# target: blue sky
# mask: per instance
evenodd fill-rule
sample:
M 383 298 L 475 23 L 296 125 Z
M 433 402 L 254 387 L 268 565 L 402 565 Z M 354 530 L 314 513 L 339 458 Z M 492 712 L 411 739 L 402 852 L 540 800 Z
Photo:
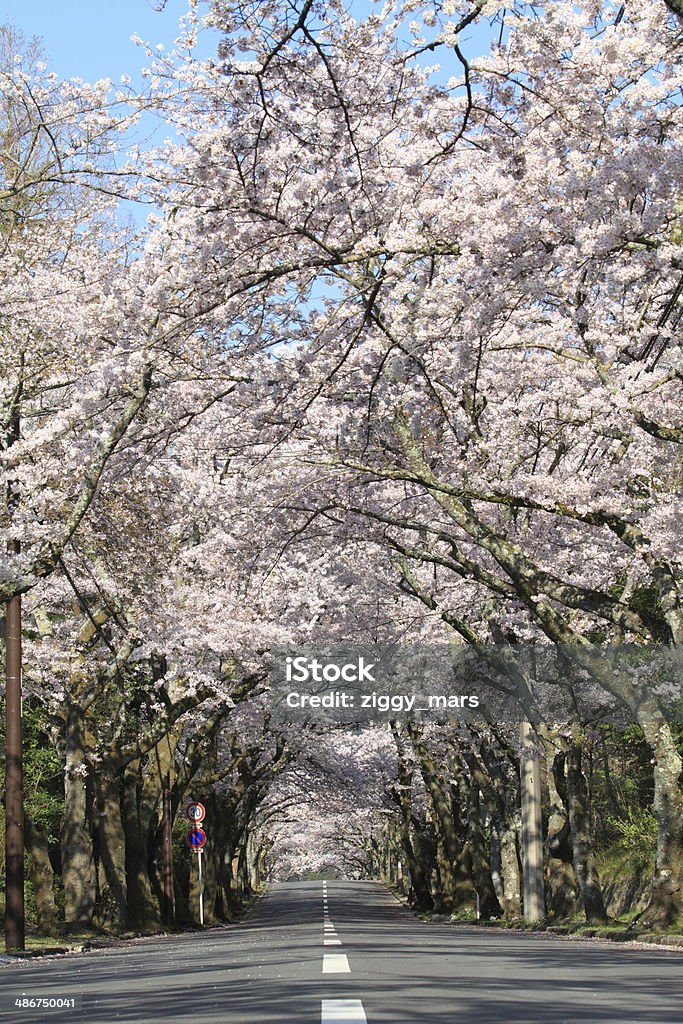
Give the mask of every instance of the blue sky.
M 178 19 L 186 9 L 185 0 L 167 0 L 165 9 L 160 12 L 154 9 L 157 0 L 0 0 L 0 22 L 11 22 L 29 38 L 36 36 L 42 37 L 48 65 L 62 78 L 79 77 L 88 81 L 111 77 L 116 83 L 124 72 L 133 76 L 145 62 L 144 52 L 129 40 L 133 33 L 154 44 L 161 43 L 170 48 L 177 33 Z
M 160 6 L 159 0 L 0 0 L 0 24 L 10 22 L 29 39 L 36 36 L 41 38 L 48 68 L 63 79 L 76 78 L 92 82 L 106 77 L 118 83 L 123 75 L 130 75 L 133 85 L 140 84 L 139 69 L 149 63 L 144 50 L 130 41 L 133 33 L 154 46 L 161 43 L 170 50 L 178 31 L 178 21 L 187 9 L 186 0 L 167 0 L 162 11 L 155 9 Z M 148 113 L 131 133 L 126 144 L 160 142 L 169 134 L 168 125 L 159 122 Z M 487 24 L 469 27 L 462 43 L 469 58 L 487 50 L 492 33 Z M 439 77 L 442 81 L 462 71 L 452 55 L 440 54 L 447 62 Z M 216 34 L 207 32 L 198 47 L 199 56 L 210 56 L 215 50 Z M 137 222 L 144 220 L 148 210 L 123 201 L 121 210 Z M 362 16 L 373 5 L 367 0 L 349 0 Z M 433 64 L 437 58 L 431 54 L 424 54 L 424 64 Z
M 166 0 L 164 11 L 158 12 L 159 0 L 0 0 L 0 22 L 11 22 L 28 37 L 41 36 L 49 68 L 64 78 L 78 77 L 89 82 L 106 77 L 118 82 L 122 74 L 130 74 L 135 79 L 139 68 L 146 63 L 145 53 L 130 40 L 132 33 L 153 44 L 160 43 L 170 48 L 177 33 L 178 18 L 187 10 L 185 0 Z M 490 35 L 485 26 L 469 28 L 464 37 L 473 37 L 466 49 L 470 57 L 487 49 Z M 214 48 L 212 39 L 208 36 L 199 48 L 207 56 Z M 355 0 L 355 6 L 367 9 L 370 5 L 366 2 Z M 426 62 L 432 62 L 436 59 L 429 55 Z M 448 73 L 458 73 L 454 66 Z

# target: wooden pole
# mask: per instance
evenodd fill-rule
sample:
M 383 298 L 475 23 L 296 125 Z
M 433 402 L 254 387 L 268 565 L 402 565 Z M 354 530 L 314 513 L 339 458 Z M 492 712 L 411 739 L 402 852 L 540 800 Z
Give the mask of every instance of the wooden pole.
M 5 945 L 7 951 L 25 949 L 24 863 L 23 778 L 22 723 L 22 703 L 21 680 L 22 671 L 21 596 L 17 595 L 6 605 L 5 620 L 6 646 L 6 756 L 5 779 L 5 849 L 6 871 L 5 884 L 6 900 L 5 923 Z M 18 410 L 13 417 L 7 439 L 8 446 L 19 439 L 20 426 Z M 16 555 L 20 554 L 20 541 L 11 538 L 6 545 L 9 554 Z M 11 486 L 7 497 L 10 514 L 18 499 Z

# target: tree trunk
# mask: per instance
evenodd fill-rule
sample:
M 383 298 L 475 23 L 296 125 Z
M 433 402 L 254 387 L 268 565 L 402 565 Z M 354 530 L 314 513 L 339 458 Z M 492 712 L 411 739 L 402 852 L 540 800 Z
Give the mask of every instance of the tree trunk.
M 92 839 L 88 809 L 88 788 L 86 780 L 84 715 L 78 702 L 68 700 L 65 727 L 65 800 L 61 839 L 62 865 L 65 911 L 65 927 L 69 932 L 91 928 L 96 898 L 96 879 Z
M 54 935 L 58 933 L 58 921 L 53 889 L 54 874 L 49 856 L 47 836 L 41 828 L 35 825 L 25 809 L 24 814 L 24 823 L 26 850 L 29 858 L 29 877 L 33 886 L 37 910 L 37 922 L 39 933 L 46 935 Z
M 391 727 L 398 754 L 398 785 L 393 794 L 400 810 L 399 827 L 399 839 L 408 876 L 408 890 L 411 903 L 420 911 L 427 912 L 432 910 L 434 905 L 422 860 L 416 854 L 411 833 L 413 767 L 405 757 L 404 741 L 396 725 L 392 723 Z
M 503 887 L 503 896 L 502 905 L 505 917 L 509 919 L 519 919 L 522 915 L 521 888 L 522 879 L 519 852 L 519 837 L 521 830 L 521 821 L 518 815 L 502 827 L 499 834 L 500 840 L 500 849 L 501 871 Z
M 582 767 L 583 739 L 580 727 L 575 724 L 572 729 L 573 734 L 567 750 L 567 785 L 568 805 L 574 868 L 581 892 L 586 919 L 589 924 L 604 924 L 608 920 L 593 848 L 587 786 Z
M 478 906 L 480 917 L 487 920 L 500 915 L 501 909 L 492 882 L 482 809 L 482 801 L 478 785 L 474 781 L 470 787 L 470 794 L 468 812 L 468 833 L 471 858 L 473 879 L 478 899 Z
M 434 909 L 434 902 L 430 889 L 427 872 L 425 870 L 422 858 L 416 854 L 415 845 L 411 832 L 411 815 L 408 809 L 407 814 L 402 807 L 400 831 L 401 846 L 409 878 L 409 897 L 412 904 L 419 911 L 428 912 Z
M 463 885 L 463 870 L 467 874 L 455 823 L 451 801 L 439 777 L 434 760 L 422 740 L 419 730 L 414 725 L 408 725 L 408 731 L 428 793 L 433 811 L 433 819 L 437 841 L 437 860 L 440 882 L 440 890 L 435 901 L 437 911 L 447 913 L 451 912 L 462 902 L 468 902 L 467 894 Z M 472 897 L 475 890 L 472 884 Z M 476 898 L 471 903 L 476 904 Z
M 521 828 L 518 787 L 510 786 L 510 778 L 504 771 L 497 755 L 496 756 L 485 741 L 480 747 L 479 758 L 464 745 L 459 751 L 477 785 L 488 810 L 492 824 L 489 849 L 489 863 L 492 883 L 498 903 L 506 918 L 513 919 L 522 917 L 521 889 L 522 878 L 519 854 L 519 844 Z M 513 762 L 516 777 L 519 778 L 519 766 Z M 492 912 L 497 913 L 494 906 Z
M 118 931 L 124 930 L 127 924 L 126 842 L 121 812 L 121 778 L 106 767 L 96 775 L 98 821 L 97 825 L 98 845 L 98 865 L 99 897 L 96 915 L 99 923 L 103 928 Z
M 123 822 L 125 834 L 125 863 L 127 906 L 127 916 L 130 924 L 141 930 L 158 929 L 160 925 L 156 918 L 157 902 L 154 898 L 149 874 L 148 855 L 148 847 L 142 824 L 140 810 L 140 793 L 141 781 L 139 760 L 127 765 L 124 774 L 123 812 Z
M 566 741 L 546 726 L 537 730 L 545 749 L 547 769 L 546 775 L 550 810 L 549 814 L 546 839 L 547 855 L 546 903 L 549 913 L 556 919 L 570 919 L 576 916 L 580 905 L 579 887 L 573 865 L 573 856 L 567 807 L 566 760 Z
M 543 871 L 542 802 L 540 756 L 534 729 L 529 721 L 520 723 L 520 734 L 521 750 L 519 762 L 520 791 L 522 883 L 523 891 L 522 907 L 525 921 L 535 923 L 541 920 L 546 914 L 545 895 L 545 882 Z
M 164 790 L 168 783 L 171 794 L 171 814 L 172 818 L 183 794 L 178 792 L 175 752 L 182 732 L 182 725 L 175 723 L 157 744 L 149 750 L 141 785 L 138 789 L 139 821 L 141 839 L 145 849 L 145 864 L 147 880 L 142 879 L 145 911 L 145 930 L 155 932 L 163 929 L 165 899 L 164 840 L 163 818 Z
M 683 795 L 681 788 L 683 761 L 678 751 L 675 739 L 667 722 L 660 718 L 641 723 L 645 737 L 654 754 L 654 809 L 658 823 L 658 837 L 655 874 L 651 901 L 641 916 L 641 923 L 658 930 L 680 923 L 683 919 Z

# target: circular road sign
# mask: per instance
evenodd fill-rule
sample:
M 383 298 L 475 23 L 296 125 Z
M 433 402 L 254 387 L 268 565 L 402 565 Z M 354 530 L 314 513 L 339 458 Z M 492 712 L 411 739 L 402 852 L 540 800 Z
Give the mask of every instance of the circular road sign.
M 207 840 L 207 836 L 203 829 L 199 827 L 191 827 L 188 831 L 186 838 L 188 844 L 193 850 L 197 852 L 203 848 Z
M 186 805 L 185 810 L 185 815 L 188 820 L 197 823 L 201 822 L 205 816 L 205 809 L 204 805 L 198 802 L 191 802 Z

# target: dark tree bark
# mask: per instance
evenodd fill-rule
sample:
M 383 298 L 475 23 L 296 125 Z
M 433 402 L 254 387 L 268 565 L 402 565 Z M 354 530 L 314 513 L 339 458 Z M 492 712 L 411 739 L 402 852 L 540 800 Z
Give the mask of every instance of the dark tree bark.
M 81 773 L 80 768 L 85 765 L 85 727 L 83 711 L 78 702 L 70 699 L 67 704 L 64 739 L 66 761 L 65 780 L 65 799 L 61 839 L 62 861 L 62 872 L 65 906 L 65 928 L 71 932 L 91 928 L 96 900 L 96 878 L 89 806 L 88 778 Z
M 490 862 L 488 846 L 484 825 L 479 787 L 474 780 L 470 787 L 470 796 L 468 812 L 468 832 L 471 854 L 473 878 L 479 900 L 479 913 L 482 918 L 487 919 L 500 916 L 501 908 L 494 889 L 490 869 Z
M 440 890 L 435 901 L 437 912 L 450 913 L 458 906 L 468 902 L 475 905 L 474 887 L 471 881 L 470 864 L 462 856 L 462 845 L 459 839 L 449 795 L 439 776 L 434 760 L 422 739 L 420 729 L 409 723 L 408 732 L 431 803 L 437 842 L 437 863 L 440 881 Z
M 141 806 L 143 785 L 139 761 L 133 761 L 125 768 L 124 779 L 123 808 L 123 822 L 125 834 L 125 859 L 127 910 L 129 923 L 136 928 L 148 930 L 158 930 L 160 926 L 160 915 L 158 911 L 158 902 L 154 897 L 149 871 L 149 853 L 146 829 L 148 814 L 143 812 Z
M 465 745 L 460 749 L 460 753 L 478 790 L 486 805 L 492 823 L 488 861 L 484 863 L 496 899 L 495 903 L 490 900 L 490 892 L 480 911 L 487 916 L 498 916 L 502 910 L 506 918 L 519 918 L 522 912 L 521 893 L 521 865 L 519 855 L 519 836 L 521 829 L 518 787 L 511 786 L 509 779 L 504 776 L 499 759 L 494 753 L 487 742 L 482 742 L 478 756 Z M 514 763 L 514 777 L 519 778 L 519 763 Z M 474 871 L 481 873 L 484 868 L 473 862 Z
M 601 886 L 592 841 L 588 795 L 586 780 L 582 767 L 583 747 L 583 738 L 579 726 L 573 726 L 573 733 L 567 752 L 567 768 L 566 772 L 569 819 L 573 857 L 573 865 L 580 888 L 587 922 L 593 924 L 605 924 L 608 919 L 604 904 Z
M 409 895 L 414 906 L 419 910 L 426 912 L 431 911 L 434 905 L 428 882 L 428 878 L 423 866 L 423 859 L 416 854 L 411 833 L 412 799 L 413 767 L 406 757 L 403 739 L 396 725 L 392 723 L 392 731 L 398 752 L 398 785 L 392 794 L 398 804 L 400 813 L 399 836 L 406 869 L 409 875 Z
M 126 842 L 121 810 L 121 777 L 105 766 L 96 776 L 97 810 L 97 853 L 98 887 L 99 895 L 96 916 L 98 923 L 107 930 L 122 931 L 127 925 Z
M 557 919 L 571 919 L 577 915 L 580 905 L 579 886 L 574 869 L 570 827 L 567 806 L 568 801 L 566 775 L 566 741 L 545 726 L 540 733 L 546 751 L 549 812 L 546 843 L 548 855 L 546 889 L 546 903 L 551 914 Z
M 58 918 L 53 889 L 54 872 L 50 861 L 47 836 L 43 830 L 33 822 L 26 809 L 24 809 L 24 834 L 29 863 L 29 877 L 32 883 L 37 906 L 37 923 L 40 934 L 54 935 L 58 933 Z

